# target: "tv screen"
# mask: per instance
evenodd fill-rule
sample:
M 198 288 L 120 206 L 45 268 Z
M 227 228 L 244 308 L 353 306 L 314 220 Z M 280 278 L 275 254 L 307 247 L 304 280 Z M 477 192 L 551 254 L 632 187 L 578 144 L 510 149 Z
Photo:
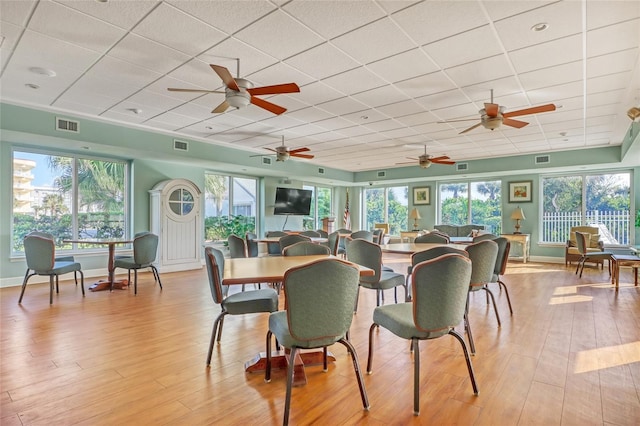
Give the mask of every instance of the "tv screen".
M 276 188 L 276 193 L 274 211 L 274 215 L 309 215 L 311 205 L 312 191 L 303 189 L 287 188 L 281 188 Z

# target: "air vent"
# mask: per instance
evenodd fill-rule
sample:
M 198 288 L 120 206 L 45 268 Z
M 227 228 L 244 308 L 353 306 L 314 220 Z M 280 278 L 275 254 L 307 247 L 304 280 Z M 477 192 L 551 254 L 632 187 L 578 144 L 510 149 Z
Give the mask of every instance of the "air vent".
M 377 172 L 377 176 L 378 178 L 382 178 L 386 177 L 386 171 L 379 171 Z
M 174 150 L 187 151 L 188 151 L 189 147 L 189 146 L 188 142 L 175 139 L 173 141 L 173 146 Z
M 325 169 L 323 168 L 318 168 L 318 174 L 325 174 Z
M 269 157 L 262 157 L 262 164 L 267 165 L 271 165 L 272 163 L 272 159 Z
M 56 117 L 56 130 L 70 132 L 75 133 L 79 133 L 79 123 L 80 122 L 67 119 Z
M 468 169 L 468 163 L 456 163 L 456 170 L 459 171 L 467 171 Z
M 546 164 L 550 163 L 550 156 L 548 155 L 541 155 L 535 157 L 535 164 Z

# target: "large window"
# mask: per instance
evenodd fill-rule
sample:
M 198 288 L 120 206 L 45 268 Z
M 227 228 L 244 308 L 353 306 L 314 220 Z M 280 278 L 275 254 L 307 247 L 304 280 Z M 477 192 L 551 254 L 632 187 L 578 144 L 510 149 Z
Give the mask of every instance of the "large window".
M 501 213 L 501 181 L 486 181 L 459 183 L 440 183 L 439 188 L 439 223 L 457 225 L 473 224 L 484 225 L 486 230 L 494 234 L 498 235 L 502 232 L 501 225 L 502 218 Z
M 14 150 L 13 155 L 13 253 L 23 253 L 23 237 L 33 229 L 54 234 L 57 249 L 71 249 L 72 245 L 63 243 L 63 239 L 80 238 L 115 238 L 127 235 L 128 225 L 127 214 L 127 183 L 128 167 L 127 162 L 77 156 L 22 151 Z
M 219 175 L 209 173 L 205 175 L 205 236 L 206 241 L 226 240 L 229 235 L 233 234 L 243 237 L 246 232 L 255 232 L 257 224 L 257 188 L 258 184 L 257 179 Z
M 332 193 L 331 188 L 325 187 L 320 187 L 304 185 L 302 189 L 311 190 L 312 192 L 311 210 L 309 216 L 303 218 L 303 228 L 306 230 L 322 229 L 322 219 L 331 216 L 331 207 Z
M 407 229 L 408 213 L 408 186 L 398 186 L 400 187 L 377 188 L 369 188 L 364 190 L 364 225 L 362 229 L 372 230 L 375 223 L 389 223 L 391 235 L 399 235 L 401 230 L 402 231 Z
M 542 181 L 543 201 L 543 209 L 541 221 L 541 227 L 543 231 L 541 237 L 543 242 L 564 244 L 569 237 L 570 228 L 574 226 L 589 225 L 599 226 L 601 239 L 607 244 L 618 244 L 625 245 L 629 244 L 630 223 L 631 219 L 630 210 L 630 172 L 607 174 L 591 174 L 543 177 Z

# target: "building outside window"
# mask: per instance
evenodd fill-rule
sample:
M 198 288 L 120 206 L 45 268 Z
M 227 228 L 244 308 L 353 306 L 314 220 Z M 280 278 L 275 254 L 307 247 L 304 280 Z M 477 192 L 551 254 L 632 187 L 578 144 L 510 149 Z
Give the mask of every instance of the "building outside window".
M 205 212 L 204 216 L 205 226 L 205 241 L 212 241 L 226 240 L 230 234 L 234 234 L 244 238 L 246 232 L 255 232 L 257 225 L 257 193 L 258 179 L 220 175 L 211 173 L 205 173 Z
M 501 195 L 501 180 L 494 181 L 458 182 L 444 182 L 439 184 L 439 218 L 438 223 L 443 224 L 461 225 L 470 224 L 484 225 L 486 230 L 497 235 L 502 234 Z

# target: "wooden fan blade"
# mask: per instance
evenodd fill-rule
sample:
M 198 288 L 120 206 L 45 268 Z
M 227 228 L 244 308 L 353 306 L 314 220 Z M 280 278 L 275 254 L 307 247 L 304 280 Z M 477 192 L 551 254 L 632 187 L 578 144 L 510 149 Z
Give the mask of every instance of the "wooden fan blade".
M 484 103 L 485 109 L 487 116 L 492 117 L 496 117 L 499 111 L 499 106 L 498 104 L 490 103 Z
M 287 109 L 282 107 L 262 99 L 258 98 L 254 96 L 251 96 L 250 102 L 255 105 L 271 112 L 278 115 L 284 113 Z
M 455 163 L 455 161 L 445 160 L 441 160 L 431 159 L 430 161 L 433 163 L 447 165 L 454 165 Z
M 264 147 L 264 149 L 271 151 L 275 153 L 276 153 L 278 152 L 274 149 L 268 147 Z
M 305 152 L 310 151 L 310 149 L 306 147 L 304 147 L 295 149 L 289 151 L 290 155 L 301 152 Z
M 226 92 L 220 91 L 210 90 L 192 89 L 172 88 L 167 88 L 168 91 L 183 92 L 205 93 L 218 93 L 223 94 Z
M 246 89 L 248 90 L 246 91 L 252 95 L 265 95 L 274 94 L 291 93 L 300 92 L 300 89 L 298 85 L 294 83 L 286 83 L 288 84 L 283 84 L 267 86 Z
M 475 125 L 468 128 L 459 133 L 460 134 L 462 134 L 470 131 L 478 127 L 483 124 L 480 122 L 476 124 Z
M 415 164 L 415 161 L 419 161 L 418 159 L 414 159 L 414 161 L 406 162 L 395 163 L 396 165 L 411 164 Z
M 534 114 L 538 113 L 554 111 L 556 107 L 553 103 L 544 105 L 528 108 L 510 112 L 504 113 L 502 117 L 510 117 L 526 115 Z
M 439 124 L 443 124 L 456 122 L 471 121 L 476 121 L 477 119 L 477 117 L 473 117 L 475 118 L 462 119 L 450 120 L 440 121 L 436 122 Z
M 293 157 L 309 159 L 313 159 L 314 157 L 314 155 L 308 154 L 301 154 L 299 153 L 289 152 L 289 155 Z
M 529 123 L 521 121 L 508 118 L 504 118 L 503 120 L 503 124 L 509 126 L 517 128 L 521 128 L 529 124 Z
M 442 156 L 438 157 L 430 158 L 430 161 L 435 162 L 441 161 L 444 160 L 450 160 L 450 157 L 446 156 Z
M 213 110 L 212 109 L 212 113 L 222 113 L 226 111 L 229 107 L 229 105 L 226 100 L 225 100 Z
M 238 91 L 240 90 L 235 80 L 227 68 L 218 65 L 210 64 L 210 66 L 218 75 L 226 86 L 227 87 L 233 90 Z

